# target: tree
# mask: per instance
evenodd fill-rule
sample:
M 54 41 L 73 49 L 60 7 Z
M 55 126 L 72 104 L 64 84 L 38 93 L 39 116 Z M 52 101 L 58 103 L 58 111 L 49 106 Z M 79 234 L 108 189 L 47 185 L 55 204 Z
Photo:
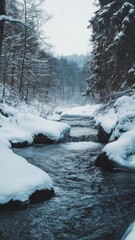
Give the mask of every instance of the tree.
M 9 87 L 13 90 L 9 93 L 15 92 L 19 95 L 20 99 L 28 102 L 35 98 L 40 99 L 42 98 L 38 95 L 42 95 L 43 99 L 46 100 L 46 93 L 49 91 L 46 86 L 51 87 L 49 79 L 51 75 L 50 71 L 51 67 L 51 57 L 49 61 L 49 48 L 42 36 L 41 27 L 51 18 L 48 14 L 44 12 L 44 16 L 42 18 L 42 10 L 40 6 L 41 0 L 35 2 L 34 0 L 24 0 L 20 1 L 16 0 L 7 0 L 5 6 L 6 10 L 6 14 L 0 16 L 0 23 L 4 23 L 4 29 L 2 39 L 2 49 L 0 79 L 0 83 L 2 83 L 2 101 L 6 100 L 6 88 Z M 44 55 L 39 53 L 44 52 Z
M 1 57 L 2 46 L 3 40 L 4 26 L 4 21 L 0 21 L 0 55 Z M 5 15 L 5 0 L 1 0 L 0 3 L 0 15 Z
M 92 91 L 100 93 L 101 99 L 111 98 L 115 98 L 116 94 L 121 94 L 122 91 L 127 92 L 131 91 L 131 87 L 134 88 L 135 80 L 135 33 L 134 29 L 135 25 L 135 2 L 132 0 L 108 0 L 99 0 L 100 8 L 96 13 L 94 17 L 90 22 L 90 26 L 92 26 L 93 30 L 92 43 L 93 41 L 93 60 L 90 66 L 92 70 L 93 74 L 89 79 L 89 85 L 87 93 L 93 92 Z

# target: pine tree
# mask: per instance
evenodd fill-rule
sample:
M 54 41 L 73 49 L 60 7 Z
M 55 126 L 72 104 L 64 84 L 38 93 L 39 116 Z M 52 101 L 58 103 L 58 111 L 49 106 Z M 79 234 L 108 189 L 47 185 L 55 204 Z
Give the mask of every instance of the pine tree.
M 134 88 L 135 80 L 135 23 L 135 1 L 131 0 L 99 0 L 100 8 L 96 13 L 94 17 L 90 22 L 90 26 L 92 26 L 93 30 L 93 34 L 92 38 L 93 44 L 93 60 L 91 66 L 93 74 L 91 78 L 89 78 L 89 85 L 87 93 L 89 94 L 92 91 L 100 93 L 102 99 L 110 98 L 114 98 L 123 91 L 129 92 Z

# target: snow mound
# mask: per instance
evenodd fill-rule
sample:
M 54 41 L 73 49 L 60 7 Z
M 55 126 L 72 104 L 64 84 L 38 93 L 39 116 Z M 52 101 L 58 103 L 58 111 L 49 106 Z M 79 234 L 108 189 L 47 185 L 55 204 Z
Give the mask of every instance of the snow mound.
M 32 195 L 37 191 L 44 190 L 48 190 L 52 193 L 53 184 L 51 179 L 47 173 L 29 163 L 23 158 L 17 155 L 10 149 L 12 144 L 25 142 L 29 144 L 33 143 L 35 137 L 39 134 L 44 135 L 48 138 L 54 141 L 58 141 L 62 138 L 69 133 L 71 127 L 68 124 L 51 121 L 43 118 L 37 115 L 31 114 L 26 112 L 24 113 L 6 105 L 2 105 L 2 114 L 0 114 L 0 150 L 1 154 L 0 163 L 0 205 L 8 203 L 11 201 L 19 201 L 24 202 L 30 199 Z M 5 116 L 3 114 L 4 112 Z
M 8 106 L 8 105 L 3 103 L 3 104 L 0 105 L 0 109 L 1 113 L 2 113 L 6 116 L 8 117 L 11 116 L 15 116 L 17 112 L 17 111 L 14 107 L 10 106 Z
M 117 140 L 108 144 L 103 148 L 102 152 L 105 152 L 110 160 L 111 160 L 116 163 L 116 166 L 132 170 L 135 170 L 135 129 L 134 131 L 130 131 L 125 133 Z
M 88 105 L 70 108 L 64 110 L 61 115 L 62 118 L 75 118 L 79 119 L 88 117 L 92 117 L 94 116 L 94 112 L 98 110 L 100 106 L 101 105 L 96 104 L 98 105 L 94 104 L 96 105 Z
M 56 142 L 60 140 L 66 135 L 68 134 L 71 128 L 68 124 L 47 120 L 39 116 L 33 114 L 25 113 L 26 114 L 17 112 L 15 116 L 5 117 L 0 114 L 0 140 L 4 139 L 12 143 L 19 143 L 27 141 L 27 145 L 28 145 L 32 144 L 34 140 L 34 137 L 38 135 L 38 134 L 42 134 L 48 138 L 49 139 Z
M 110 141 L 112 141 L 120 137 L 123 133 L 128 131 L 133 130 L 135 129 L 135 111 L 131 111 L 133 112 L 128 112 L 124 114 L 118 118 L 118 121 L 115 127 L 111 136 Z
M 1 154 L 0 163 L 0 204 L 4 204 L 9 202 L 11 200 L 16 201 L 14 200 L 23 201 L 21 202 L 27 201 L 32 194 L 37 190 L 52 189 L 53 186 L 52 181 L 48 174 L 45 172 L 29 163 L 23 158 L 17 155 L 3 143 L 0 143 L 0 150 Z
M 133 96 L 123 96 L 119 98 L 115 101 L 114 106 L 115 112 L 119 115 L 124 113 L 128 111 L 135 111 L 135 95 L 131 95 Z
M 115 133 L 113 133 L 113 135 L 111 138 L 111 140 L 113 140 L 121 135 L 118 129 L 120 129 L 120 127 L 122 132 L 122 122 L 125 121 L 125 123 L 127 119 L 127 124 L 124 124 L 126 130 L 126 125 L 128 125 L 128 121 L 129 123 L 131 119 L 130 115 L 133 115 L 133 113 L 135 110 L 135 95 L 131 95 L 133 96 L 123 96 L 119 98 L 115 101 L 114 106 L 101 115 L 96 115 L 95 118 L 96 125 L 100 125 L 104 130 L 106 133 L 110 134 L 115 127 L 116 127 Z M 123 130 L 124 132 L 124 128 L 123 126 Z M 127 130 L 128 132 L 128 128 L 127 126 Z M 130 126 L 129 129 L 130 130 L 131 130 Z M 132 125 L 133 127 L 133 122 Z M 124 119 L 125 117 L 125 120 Z
M 95 117 L 95 123 L 96 121 L 95 125 L 97 126 L 100 125 L 105 131 L 106 133 L 110 134 L 113 129 L 115 126 L 117 122 L 117 117 L 115 113 L 113 108 L 112 108 L 108 110 L 108 112 L 100 116 Z
M 58 122 L 50 121 L 52 120 L 47 120 L 39 116 L 27 113 L 25 114 L 18 114 L 16 118 L 16 122 L 18 122 L 20 128 L 28 133 L 33 137 L 36 135 L 41 134 L 45 135 L 46 136 L 50 139 L 54 141 L 58 141 L 63 138 L 65 134 L 68 134 L 71 128 L 68 124 Z

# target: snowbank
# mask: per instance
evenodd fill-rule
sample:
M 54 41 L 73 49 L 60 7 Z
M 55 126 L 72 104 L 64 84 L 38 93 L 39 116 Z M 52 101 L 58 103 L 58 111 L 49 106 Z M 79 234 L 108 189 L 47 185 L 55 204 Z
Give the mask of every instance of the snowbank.
M 68 124 L 57 122 L 56 122 L 42 118 L 42 117 L 27 113 L 28 114 L 18 114 L 15 119 L 15 122 L 17 122 L 20 128 L 28 133 L 33 137 L 36 135 L 41 134 L 45 135 L 48 138 L 52 140 L 57 142 L 65 136 L 65 134 L 68 134 L 71 128 Z
M 122 120 L 123 122 L 122 117 L 124 117 L 126 112 L 126 114 L 127 114 L 131 112 L 133 113 L 135 110 L 135 95 L 131 96 L 123 96 L 119 98 L 115 101 L 114 106 L 107 111 L 101 115 L 99 115 L 95 116 L 96 125 L 100 125 L 105 131 L 107 133 L 111 133 L 112 131 L 115 127 L 118 122 Z
M 70 108 L 63 110 L 62 114 L 61 115 L 62 118 L 66 119 L 71 118 L 75 118 L 79 119 L 89 117 L 93 117 L 95 110 L 96 112 L 101 105 L 97 105 L 99 104 L 95 105 L 88 105 Z
M 135 238 L 135 223 L 134 223 L 130 225 L 123 237 L 122 240 L 134 240 Z
M 130 131 L 125 133 L 116 141 L 109 143 L 103 148 L 102 152 L 105 152 L 109 159 L 116 163 L 116 166 L 118 166 L 129 169 L 134 170 L 135 170 L 135 129 L 134 131 Z
M 67 134 L 68 134 L 70 130 L 70 126 L 66 124 L 52 121 L 43 118 L 37 115 L 31 114 L 27 112 L 23 113 L 13 108 L 3 104 L 1 105 L 0 122 L 0 150 L 1 154 L 0 163 L 0 207 L 15 201 L 25 202 L 31 200 L 33 195 L 36 199 L 39 197 L 39 192 L 37 198 L 36 192 L 39 191 L 42 199 L 46 199 L 48 197 L 43 195 L 48 194 L 48 196 L 53 196 L 53 186 L 52 181 L 48 174 L 45 172 L 29 163 L 23 158 L 15 154 L 11 149 L 11 145 L 15 144 L 20 143 L 32 144 L 36 136 L 42 135 L 51 140 L 57 142 Z
M 47 117 L 48 120 L 56 121 L 60 121 L 61 119 L 61 118 L 60 114 L 54 113 L 55 114 L 51 114 L 48 116 Z
M 111 132 L 115 126 L 117 122 L 117 117 L 113 108 L 112 108 L 108 110 L 108 112 L 102 115 L 98 116 L 95 117 L 95 124 L 96 126 L 100 125 L 105 131 L 106 133 L 110 134 Z
M 118 113 L 118 115 L 120 115 L 128 111 L 135 111 L 135 95 L 131 95 L 133 96 L 123 96 L 117 99 L 114 104 L 114 108 L 116 113 Z
M 134 129 L 135 125 L 135 117 L 134 119 L 135 113 L 135 95 L 131 96 L 123 96 L 119 98 L 115 101 L 114 106 L 108 110 L 105 111 L 102 115 L 100 114 L 95 115 L 95 125 L 98 126 L 99 126 L 98 137 L 99 141 L 100 141 L 104 143 L 108 143 L 108 141 L 113 141 L 117 139 L 125 132 Z
M 1 154 L 0 163 L 0 204 L 4 204 L 7 203 L 12 200 L 14 201 L 17 200 L 23 202 L 27 201 L 32 194 L 37 190 L 42 190 L 47 189 L 51 190 L 53 186 L 52 181 L 48 174 L 36 167 L 29 163 L 23 158 L 17 155 L 3 143 L 0 143 L 0 150 Z
M 65 135 L 69 133 L 71 127 L 67 124 L 48 120 L 36 115 L 27 113 L 21 113 L 17 112 L 16 114 L 9 117 L 5 117 L 0 114 L 0 139 L 5 139 L 12 143 L 20 143 L 24 142 L 28 143 L 26 145 L 32 144 L 34 140 L 34 138 L 39 135 L 37 134 L 41 134 L 48 139 L 49 139 L 55 142 L 56 142 L 62 139 Z
M 109 143 L 104 147 L 102 151 L 103 153 L 99 155 L 99 156 L 96 163 L 100 165 L 102 167 L 107 166 L 107 161 L 108 159 L 108 164 L 113 164 L 115 168 L 116 167 L 127 168 L 125 169 L 135 170 L 135 95 L 131 96 L 123 96 L 117 99 L 115 103 L 114 102 L 114 107 L 109 110 L 108 112 L 101 116 L 97 118 L 97 122 L 100 122 L 101 127 L 103 128 L 105 132 L 110 133 L 109 139 L 110 143 Z M 111 161 L 112 163 L 109 162 Z
M 110 141 L 114 141 L 114 140 L 119 138 L 124 132 L 130 131 L 135 129 L 135 111 L 133 111 L 129 112 L 131 111 L 127 112 L 123 114 L 119 117 L 118 117 L 116 126 L 115 127 L 113 131 L 111 136 Z

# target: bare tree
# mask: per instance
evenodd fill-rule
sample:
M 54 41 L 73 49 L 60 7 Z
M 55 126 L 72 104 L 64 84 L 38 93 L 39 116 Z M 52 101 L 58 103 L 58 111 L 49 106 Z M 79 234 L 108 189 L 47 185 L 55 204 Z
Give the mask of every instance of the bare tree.
M 1 57 L 2 46 L 3 40 L 4 26 L 4 21 L 0 21 L 0 55 Z M 0 3 L 0 15 L 5 15 L 5 0 L 1 0 Z

